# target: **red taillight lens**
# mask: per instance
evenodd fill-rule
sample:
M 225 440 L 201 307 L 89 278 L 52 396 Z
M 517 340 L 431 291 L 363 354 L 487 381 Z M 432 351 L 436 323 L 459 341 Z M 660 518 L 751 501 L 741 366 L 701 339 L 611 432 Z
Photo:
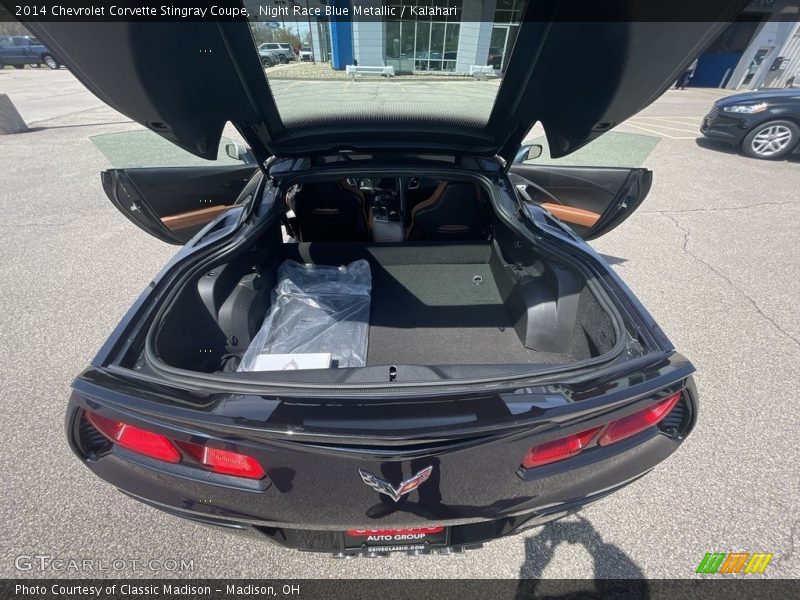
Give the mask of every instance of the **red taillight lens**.
M 266 474 L 264 469 L 256 459 L 247 455 L 230 451 L 188 443 L 178 443 L 183 449 L 201 464 L 210 470 L 217 473 L 252 479 L 262 479 Z
M 536 446 L 530 449 L 523 459 L 522 464 L 523 468 L 531 468 L 547 464 L 565 459 L 580 453 L 583 448 L 587 446 L 601 428 L 600 426 L 595 428 Z
M 183 458 L 176 444 L 199 463 L 208 469 L 217 473 L 253 479 L 261 479 L 267 474 L 256 459 L 248 455 L 186 442 L 174 442 L 166 437 L 123 422 L 114 420 L 86 411 L 85 415 L 89 422 L 101 433 L 113 442 L 134 452 L 171 463 L 178 463 Z
M 674 407 L 680 399 L 681 393 L 679 392 L 648 408 L 613 422 L 608 427 L 598 441 L 599 445 L 606 446 L 634 435 L 660 422 Z
M 160 460 L 172 463 L 180 463 L 181 457 L 179 452 L 169 439 L 162 435 L 151 432 L 132 425 L 106 418 L 87 411 L 86 416 L 90 423 L 105 436 L 117 444 L 134 452 Z

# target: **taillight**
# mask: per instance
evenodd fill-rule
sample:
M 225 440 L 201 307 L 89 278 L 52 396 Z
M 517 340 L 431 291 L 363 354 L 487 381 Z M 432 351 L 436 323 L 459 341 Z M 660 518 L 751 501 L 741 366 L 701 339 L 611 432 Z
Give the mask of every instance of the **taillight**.
M 565 459 L 580 453 L 582 449 L 588 445 L 602 427 L 597 427 L 590 430 L 575 434 L 536 446 L 530 449 L 523 459 L 522 464 L 523 468 L 531 468 L 547 464 Z
M 86 416 L 90 423 L 99 431 L 113 442 L 131 451 L 164 461 L 172 463 L 180 463 L 181 457 L 179 452 L 169 439 L 162 435 L 151 432 L 132 425 L 110 419 L 87 411 Z
M 210 470 L 217 473 L 253 479 L 260 479 L 266 475 L 265 471 L 255 458 L 241 453 L 189 443 L 182 443 L 178 444 L 198 462 Z
M 185 442 L 176 442 L 164 436 L 123 422 L 110 419 L 85 410 L 86 418 L 100 433 L 116 444 L 137 453 L 153 458 L 171 463 L 181 462 L 182 458 L 179 447 L 198 463 L 209 470 L 217 473 L 252 479 L 260 479 L 267 475 L 260 463 L 253 457 L 236 452 Z
M 604 429 L 597 442 L 601 446 L 606 446 L 627 438 L 656 425 L 666 417 L 679 401 L 681 397 L 681 391 L 659 402 L 640 411 L 612 422 L 605 426 L 601 426 L 536 446 L 531 448 L 523 458 L 522 467 L 531 468 L 559 461 L 577 455 L 593 441 L 600 430 Z
M 615 421 L 611 423 L 598 440 L 599 445 L 605 446 L 632 436 L 659 423 L 674 407 L 680 399 L 681 391 L 641 411 Z

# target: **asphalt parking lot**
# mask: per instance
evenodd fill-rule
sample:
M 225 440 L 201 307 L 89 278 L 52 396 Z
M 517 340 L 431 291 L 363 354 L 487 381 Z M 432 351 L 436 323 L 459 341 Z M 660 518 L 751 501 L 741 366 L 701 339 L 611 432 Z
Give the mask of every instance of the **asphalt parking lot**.
M 420 113 L 429 118 L 447 120 L 455 110 L 462 119 L 485 123 L 488 118 L 499 87 L 500 79 L 474 81 L 469 78 L 456 78 L 452 81 L 436 81 L 398 77 L 385 80 L 373 78 L 355 81 L 345 80 L 290 80 L 279 78 L 272 79 L 268 69 L 270 87 L 282 118 L 286 123 L 301 122 L 311 116 L 328 113 L 333 110 L 339 113 L 360 114 L 367 103 L 372 114 Z
M 696 139 L 699 121 L 721 90 L 672 90 L 616 131 L 639 136 L 636 159 L 655 171 L 654 185 L 646 202 L 624 225 L 592 244 L 609 260 L 678 347 L 696 365 L 702 412 L 696 430 L 679 451 L 645 478 L 567 520 L 460 555 L 344 561 L 257 544 L 164 515 L 126 497 L 90 474 L 70 453 L 63 434 L 63 415 L 71 379 L 87 364 L 134 299 L 175 251 L 131 225 L 104 197 L 98 173 L 111 165 L 91 136 L 142 129 L 89 95 L 66 70 L 0 70 L 0 93 L 8 93 L 32 129 L 29 133 L 0 137 L 0 200 L 2 207 L 0 262 L 0 367 L 2 384 L 0 456 L 5 471 L 0 492 L 0 577 L 87 576 L 82 572 L 18 571 L 15 557 L 34 554 L 77 559 L 191 559 L 194 569 L 187 572 L 120 571 L 95 575 L 229 577 L 465 577 L 690 577 L 706 552 L 773 552 L 765 577 L 799 577 L 800 563 L 796 549 L 800 513 L 797 439 L 799 428 L 797 392 L 800 387 L 800 276 L 800 160 L 756 161 Z M 611 150 L 589 148 L 578 159 L 605 163 L 617 160 Z

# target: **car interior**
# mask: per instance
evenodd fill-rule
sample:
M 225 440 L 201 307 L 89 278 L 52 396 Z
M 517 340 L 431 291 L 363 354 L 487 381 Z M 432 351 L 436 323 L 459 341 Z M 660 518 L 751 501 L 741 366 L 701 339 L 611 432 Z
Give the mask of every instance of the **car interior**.
M 309 265 L 347 265 L 362 259 L 368 262 L 372 276 L 366 365 L 545 365 L 568 364 L 602 355 L 613 348 L 618 337 L 614 321 L 596 298 L 584 275 L 572 266 L 541 255 L 494 213 L 488 190 L 476 182 L 419 177 L 374 178 L 355 177 L 336 180 L 321 180 L 294 185 L 281 196 L 287 218 L 274 222 L 257 244 L 196 276 L 184 286 L 152 329 L 152 346 L 159 361 L 171 367 L 207 373 L 236 371 L 244 353 L 270 311 L 271 293 L 278 280 L 278 269 L 286 259 Z
M 349 178 L 297 184 L 291 187 L 285 195 L 289 229 L 298 242 L 372 242 L 485 240 L 489 238 L 492 213 L 488 197 L 479 185 L 465 181 L 450 181 L 427 177 Z

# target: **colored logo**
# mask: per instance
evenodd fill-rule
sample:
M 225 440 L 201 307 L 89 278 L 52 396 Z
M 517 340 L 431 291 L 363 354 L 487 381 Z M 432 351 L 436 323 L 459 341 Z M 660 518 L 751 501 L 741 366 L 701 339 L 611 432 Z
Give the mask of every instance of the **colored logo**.
M 430 477 L 434 467 L 430 466 L 417 473 L 409 479 L 401 482 L 396 488 L 389 483 L 362 469 L 357 469 L 364 483 L 378 492 L 386 495 L 390 497 L 396 502 L 404 495 L 416 489 Z
M 739 553 L 707 553 L 696 570 L 697 573 L 708 574 L 734 574 L 743 573 L 748 574 L 763 573 L 774 555 L 771 553 L 750 553 L 743 552 Z

